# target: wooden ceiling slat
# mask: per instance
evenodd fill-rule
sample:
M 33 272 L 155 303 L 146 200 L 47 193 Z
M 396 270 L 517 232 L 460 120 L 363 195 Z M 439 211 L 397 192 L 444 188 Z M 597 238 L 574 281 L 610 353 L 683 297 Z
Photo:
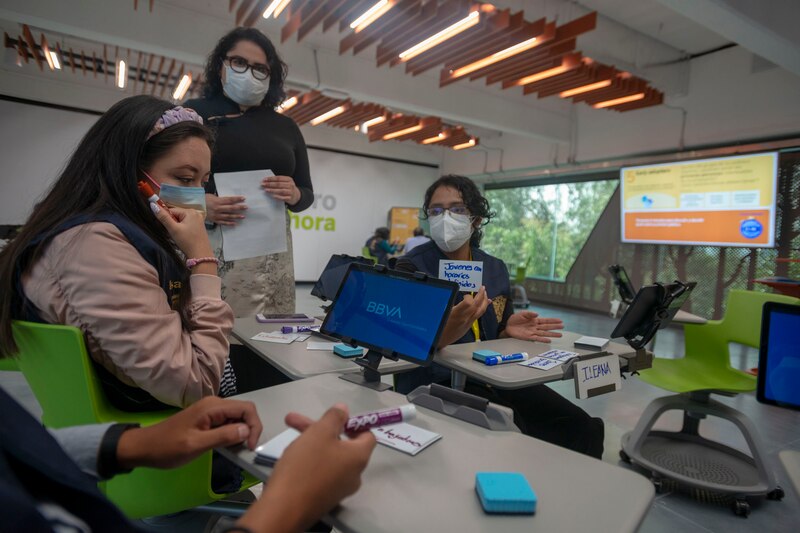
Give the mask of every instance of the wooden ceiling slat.
M 319 11 L 324 11 L 324 7 L 327 2 L 310 2 L 296 11 L 293 11 L 287 23 L 281 28 L 281 42 L 285 42 L 289 38 L 296 32 L 297 32 L 303 23 L 308 20 L 314 20 Z M 298 42 L 300 39 L 298 35 Z
M 146 70 L 144 73 L 142 90 L 142 94 L 145 94 L 147 91 L 147 86 L 150 81 L 152 70 L 154 60 L 155 56 L 154 54 L 149 54 Z M 156 85 L 158 79 L 154 79 L 152 82 L 153 85 Z
M 155 94 L 155 91 L 158 86 L 160 82 L 162 72 L 165 62 L 165 57 L 161 55 L 159 63 L 151 89 L 150 94 L 153 95 Z
M 360 50 L 391 33 L 391 27 L 400 25 L 402 21 L 414 15 L 421 7 L 416 0 L 402 0 L 393 6 L 393 8 L 362 31 L 358 33 L 352 31 L 340 41 L 339 51 L 340 55 L 352 49 L 356 55 Z
M 298 41 L 302 40 L 326 17 L 344 1 L 342 0 L 326 0 L 314 13 L 306 18 L 298 30 Z
M 560 57 L 575 50 L 575 39 L 571 39 L 551 46 L 538 47 L 513 57 L 506 61 L 497 64 L 496 67 L 486 74 L 487 86 L 511 78 L 518 78 L 523 76 L 527 72 L 533 71 L 543 62 L 555 58 Z M 482 71 L 476 71 L 476 75 Z
M 431 2 L 425 5 L 415 18 L 406 21 L 404 25 L 392 29 L 391 36 L 384 38 L 378 48 L 377 60 L 379 66 L 406 50 L 452 25 L 465 17 L 469 11 L 463 3 L 450 1 L 442 4 Z
M 86 55 L 85 53 L 82 49 L 80 53 L 81 55 L 81 66 L 83 75 L 85 76 L 88 68 L 86 64 Z
M 95 51 L 93 49 L 92 54 L 92 68 L 93 76 L 96 80 L 97 76 L 97 59 Z
M 229 12 L 233 12 L 234 8 L 235 9 L 237 2 L 237 0 L 229 0 L 229 6 L 228 8 Z
M 135 94 L 137 92 L 137 88 L 138 82 L 141 76 L 142 70 L 141 71 L 142 56 L 142 52 L 138 51 L 137 54 L 137 62 L 135 72 L 133 79 L 133 85 L 132 90 Z M 128 65 L 128 69 L 127 74 L 129 78 L 132 71 L 131 65 Z
M 236 26 L 241 26 L 243 22 L 249 13 L 251 8 L 256 0 L 243 0 L 236 12 L 236 16 L 235 20 L 236 22 Z
M 159 95 L 162 99 L 164 96 L 164 94 L 170 79 L 173 71 L 175 67 L 176 61 L 174 58 L 172 58 L 168 69 L 166 73 L 159 92 Z
M 104 82 L 107 83 L 108 79 L 108 72 L 109 70 L 108 65 L 107 50 L 107 46 L 105 43 L 103 46 L 103 66 L 104 78 Z M 59 47 L 59 54 L 61 53 Z M 58 43 L 57 46 L 58 48 Z
M 252 8 L 249 13 L 244 19 L 242 25 L 246 27 L 250 27 L 254 26 L 257 21 L 261 18 L 268 5 L 271 0 L 258 0 L 256 4 Z
M 22 28 L 26 43 L 29 48 L 32 55 L 41 72 L 43 69 L 42 57 L 41 59 L 34 39 L 30 29 L 27 24 L 23 24 Z
M 351 18 L 355 18 L 356 10 L 361 1 L 357 0 L 345 0 L 337 9 L 332 12 L 323 20 L 322 26 L 322 30 L 324 33 L 338 22 L 348 27 L 349 23 L 345 21 Z M 344 30 L 340 27 L 340 32 Z
M 70 62 L 71 70 L 74 75 L 75 72 L 75 57 L 73 51 L 73 50 L 70 46 L 69 50 Z

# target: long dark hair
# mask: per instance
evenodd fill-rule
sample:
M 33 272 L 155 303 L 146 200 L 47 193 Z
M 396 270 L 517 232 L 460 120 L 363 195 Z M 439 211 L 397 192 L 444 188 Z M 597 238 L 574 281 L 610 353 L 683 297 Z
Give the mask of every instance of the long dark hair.
M 254 28 L 238 27 L 221 38 L 207 59 L 204 75 L 203 95 L 207 98 L 218 96 L 223 94 L 222 82 L 220 73 L 223 66 L 223 62 L 232 48 L 240 41 L 245 40 L 253 42 L 264 51 L 270 71 L 270 81 L 268 91 L 260 105 L 271 108 L 277 107 L 284 99 L 286 95 L 283 86 L 287 71 L 287 66 L 280 58 L 275 47 L 266 35 Z
M 490 220 L 496 216 L 495 212 L 491 211 L 488 200 L 482 195 L 480 190 L 472 180 L 466 177 L 457 175 L 445 175 L 436 180 L 426 191 L 424 198 L 423 209 L 423 217 L 427 219 L 427 210 L 430 204 L 431 198 L 435 191 L 441 187 L 450 187 L 460 192 L 463 201 L 472 216 L 477 217 L 481 219 L 481 223 L 473 232 L 470 239 L 470 245 L 475 248 L 479 248 L 483 233 L 481 227 L 489 223 Z
M 37 236 L 46 233 L 73 216 L 84 213 L 93 214 L 106 211 L 119 213 L 134 223 L 162 247 L 171 259 L 186 272 L 179 306 L 184 327 L 188 325 L 188 273 L 166 230 L 153 215 L 146 201 L 137 190 L 137 181 L 143 178 L 142 172 L 150 169 L 154 162 L 183 140 L 193 137 L 204 139 L 211 147 L 212 135 L 208 128 L 196 122 L 180 122 L 161 131 L 148 140 L 147 136 L 163 113 L 174 106 L 168 102 L 149 96 L 134 96 L 120 101 L 107 111 L 91 128 L 78 145 L 72 156 L 44 199 L 35 206 L 31 215 L 16 237 L 0 253 L 0 357 L 15 355 L 17 348 L 12 337 L 11 322 L 14 317 L 15 267 L 29 243 Z M 23 272 L 38 259 L 47 243 L 34 247 L 31 254 L 25 254 L 26 264 L 20 266 Z

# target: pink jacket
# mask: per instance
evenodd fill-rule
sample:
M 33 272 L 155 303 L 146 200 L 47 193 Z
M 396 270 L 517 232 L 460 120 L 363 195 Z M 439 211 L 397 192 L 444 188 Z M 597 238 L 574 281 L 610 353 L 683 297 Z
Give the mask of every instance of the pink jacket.
M 178 313 L 170 309 L 156 271 L 137 251 L 114 225 L 102 221 L 75 227 L 56 236 L 22 280 L 25 294 L 47 322 L 79 327 L 85 334 L 88 351 L 93 358 L 124 383 L 142 388 L 164 404 L 187 406 L 206 396 L 217 394 L 229 350 L 228 336 L 233 326 L 233 313 L 229 305 L 220 299 L 221 281 L 216 275 L 191 275 L 192 298 L 189 308 L 191 331 L 184 330 Z

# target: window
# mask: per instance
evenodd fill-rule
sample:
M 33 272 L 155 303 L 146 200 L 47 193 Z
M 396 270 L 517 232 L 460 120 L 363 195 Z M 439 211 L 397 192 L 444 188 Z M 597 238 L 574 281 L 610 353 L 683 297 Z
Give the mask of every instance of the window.
M 487 190 L 486 196 L 497 215 L 484 229 L 485 235 L 482 244 L 486 251 L 504 260 L 510 269 L 511 278 L 515 277 L 518 268 L 525 268 L 526 276 L 552 280 L 563 281 L 617 186 L 618 179 L 519 187 Z

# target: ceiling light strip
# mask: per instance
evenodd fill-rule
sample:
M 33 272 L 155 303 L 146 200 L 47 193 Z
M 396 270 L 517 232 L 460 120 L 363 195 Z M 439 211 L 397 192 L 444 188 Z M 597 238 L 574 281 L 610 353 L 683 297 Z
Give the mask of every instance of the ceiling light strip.
M 640 100 L 645 98 L 645 92 L 639 93 L 597 103 L 591 106 L 597 109 L 610 107 L 622 104 Z
M 291 0 L 273 0 L 269 5 L 264 12 L 262 16 L 266 19 L 273 15 L 276 19 Z
M 399 54 L 399 58 L 403 61 L 407 61 L 442 43 L 451 38 L 474 26 L 480 22 L 480 11 L 473 11 L 468 16 L 439 32 L 431 36 Z
M 526 40 L 465 66 L 452 71 L 450 77 L 452 79 L 461 77 L 486 67 L 533 48 L 538 44 L 536 37 Z
M 445 134 L 440 132 L 438 135 L 423 140 L 419 142 L 425 145 L 432 144 L 440 142 L 446 138 Z
M 563 91 L 558 95 L 562 98 L 568 98 L 577 95 L 607 87 L 611 85 L 612 80 L 606 80 L 590 84 Z
M 380 0 L 350 24 L 350 28 L 359 33 L 391 9 L 394 5 L 394 1 L 386 0 Z
M 343 105 L 335 108 L 309 121 L 312 126 L 318 125 L 330 119 L 343 113 L 347 108 Z
M 475 146 L 476 142 L 475 138 L 473 137 L 467 142 L 453 146 L 452 147 L 453 150 L 459 150 L 469 148 Z
M 388 140 L 403 136 L 412 133 L 419 131 L 424 127 L 421 123 L 414 126 L 400 130 L 387 134 L 382 137 L 382 140 Z
M 191 73 L 186 73 L 188 74 L 184 74 L 175 90 L 172 95 L 174 100 L 182 100 L 192 82 L 192 78 Z

